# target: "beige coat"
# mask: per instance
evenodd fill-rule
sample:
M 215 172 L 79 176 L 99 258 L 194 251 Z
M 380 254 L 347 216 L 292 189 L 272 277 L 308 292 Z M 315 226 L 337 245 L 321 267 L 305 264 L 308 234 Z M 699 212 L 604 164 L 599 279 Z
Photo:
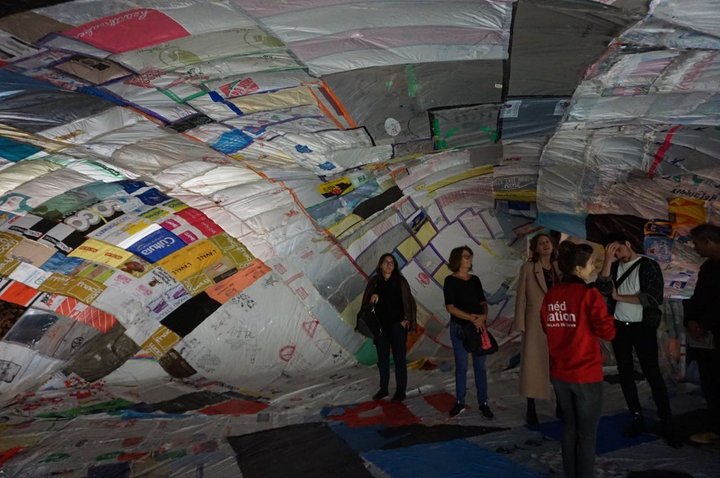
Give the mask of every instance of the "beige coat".
M 521 395 L 529 398 L 550 399 L 549 361 L 546 335 L 542 329 L 540 319 L 540 309 L 547 287 L 540 262 L 527 262 L 520 268 L 515 310 L 515 325 L 517 329 L 523 332 L 520 369 L 519 391 Z M 559 276 L 556 264 L 556 272 Z

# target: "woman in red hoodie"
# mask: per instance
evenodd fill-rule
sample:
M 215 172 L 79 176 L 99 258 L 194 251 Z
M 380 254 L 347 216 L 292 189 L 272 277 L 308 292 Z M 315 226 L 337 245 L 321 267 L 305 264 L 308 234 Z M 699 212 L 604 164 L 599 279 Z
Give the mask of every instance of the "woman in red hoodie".
M 550 365 L 550 375 L 564 418 L 564 430 L 562 442 L 563 465 L 566 478 L 593 478 L 597 429 L 601 412 L 602 386 L 603 377 L 601 349 L 599 339 L 612 340 L 615 335 L 613 316 L 608 313 L 606 303 L 597 289 L 586 286 L 594 271 L 592 246 L 565 241 L 559 247 L 558 266 L 563 275 L 562 282 L 547 292 L 541 307 L 541 324 L 547 336 Z

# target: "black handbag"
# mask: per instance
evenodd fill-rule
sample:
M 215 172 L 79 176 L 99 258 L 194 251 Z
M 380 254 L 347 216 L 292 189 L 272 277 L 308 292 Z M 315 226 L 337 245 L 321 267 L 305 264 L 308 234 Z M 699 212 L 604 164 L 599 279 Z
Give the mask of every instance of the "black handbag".
M 364 304 L 361 308 L 356 317 L 356 325 L 355 330 L 366 337 L 375 339 L 382 334 L 382 325 L 375 312 L 374 305 L 372 304 Z
M 494 337 L 487 328 L 480 335 L 481 343 L 479 348 L 475 353 L 482 355 L 489 355 L 494 353 L 498 351 L 498 343 Z
M 472 322 L 464 321 L 461 325 L 461 336 L 464 348 L 469 352 L 481 355 L 488 355 L 497 352 L 498 346 L 496 339 L 492 335 L 486 327 L 484 332 L 480 333 Z

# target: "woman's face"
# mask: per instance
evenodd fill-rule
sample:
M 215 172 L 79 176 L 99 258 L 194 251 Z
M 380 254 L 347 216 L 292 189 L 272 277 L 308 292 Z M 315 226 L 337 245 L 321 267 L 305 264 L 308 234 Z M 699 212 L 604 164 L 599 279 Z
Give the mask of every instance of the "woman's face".
M 536 248 L 534 252 L 540 255 L 551 255 L 553 251 L 553 244 L 549 237 L 545 236 L 541 236 L 537 241 Z
M 592 276 L 595 269 L 594 259 L 594 255 L 591 255 L 588 260 L 584 266 L 576 266 L 575 270 L 578 277 L 582 279 L 586 282 L 590 282 Z
M 463 251 L 461 256 L 460 267 L 461 270 L 468 271 L 472 270 L 472 266 L 473 256 L 470 252 L 466 251 Z
M 387 277 L 391 275 L 395 267 L 393 258 L 389 256 L 387 256 L 382 260 L 381 265 L 381 270 L 384 276 Z

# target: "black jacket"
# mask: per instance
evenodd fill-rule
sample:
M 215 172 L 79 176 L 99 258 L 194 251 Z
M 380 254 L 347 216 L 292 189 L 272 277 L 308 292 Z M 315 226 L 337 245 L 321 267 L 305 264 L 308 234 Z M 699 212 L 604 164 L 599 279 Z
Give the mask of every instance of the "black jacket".
M 410 289 L 409 284 L 405 278 L 401 274 L 400 279 L 400 286 L 402 297 L 404 318 L 410 322 L 410 330 L 415 331 L 417 327 L 417 306 Z M 374 275 L 369 280 L 364 293 L 362 303 L 364 305 L 369 303 L 371 295 L 374 293 L 377 288 L 378 275 Z
M 702 265 L 699 272 L 696 286 L 692 297 L 688 300 L 683 301 L 685 310 L 684 317 L 684 325 L 687 326 L 688 321 L 694 320 L 700 323 L 705 329 L 713 332 L 715 344 L 715 348 L 720 348 L 720 313 L 717 305 L 720 300 L 720 260 L 707 259 Z

